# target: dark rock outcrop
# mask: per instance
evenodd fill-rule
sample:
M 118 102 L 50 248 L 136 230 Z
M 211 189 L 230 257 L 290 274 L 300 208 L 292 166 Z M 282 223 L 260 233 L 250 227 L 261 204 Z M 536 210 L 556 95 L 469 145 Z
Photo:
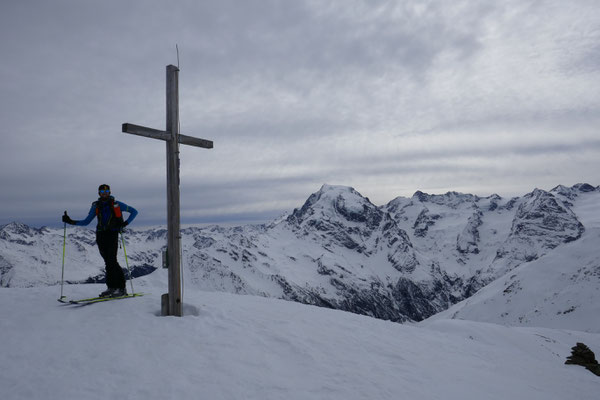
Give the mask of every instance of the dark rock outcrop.
M 593 352 L 589 347 L 582 343 L 577 343 L 576 346 L 572 347 L 572 353 L 567 359 L 566 364 L 579 365 L 584 367 L 591 372 L 600 377 L 600 365 L 595 358 L 595 354 Z

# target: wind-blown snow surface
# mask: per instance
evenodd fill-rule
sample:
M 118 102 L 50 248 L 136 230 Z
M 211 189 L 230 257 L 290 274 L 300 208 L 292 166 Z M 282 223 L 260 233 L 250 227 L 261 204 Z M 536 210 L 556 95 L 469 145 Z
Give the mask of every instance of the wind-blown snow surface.
M 155 399 L 274 399 L 326 399 L 330 400 L 375 399 L 487 399 L 594 400 L 598 398 L 600 379 L 581 367 L 563 364 L 576 342 L 583 342 L 597 352 L 600 348 L 600 334 L 538 328 L 510 328 L 492 324 L 454 320 L 426 322 L 418 326 L 404 325 L 349 313 L 274 299 L 195 290 L 186 292 L 185 318 L 159 317 L 160 295 L 165 289 L 166 276 L 163 270 L 135 281 L 137 289 L 146 292 L 146 296 L 81 307 L 57 303 L 60 287 L 0 288 L 0 388 L 4 400 L 31 399 L 100 399 L 150 400 Z M 94 295 L 102 285 L 68 285 L 66 294 L 73 297 Z

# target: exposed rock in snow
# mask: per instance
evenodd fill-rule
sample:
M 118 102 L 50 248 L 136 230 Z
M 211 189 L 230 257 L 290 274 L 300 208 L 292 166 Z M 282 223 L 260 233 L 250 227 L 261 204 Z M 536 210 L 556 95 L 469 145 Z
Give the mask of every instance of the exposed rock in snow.
M 482 219 L 483 213 L 480 211 L 478 211 L 468 218 L 467 224 L 461 233 L 457 236 L 457 250 L 461 253 L 471 253 L 478 254 L 479 250 L 478 246 L 480 241 L 479 228 L 482 224 Z

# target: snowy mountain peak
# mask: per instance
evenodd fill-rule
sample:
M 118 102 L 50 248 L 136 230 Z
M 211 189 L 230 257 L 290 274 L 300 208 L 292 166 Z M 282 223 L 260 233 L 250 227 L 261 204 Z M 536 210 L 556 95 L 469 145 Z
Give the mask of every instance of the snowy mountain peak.
M 563 201 L 552 193 L 540 189 L 536 189 L 525 195 L 519 205 L 513 219 L 509 235 L 504 243 L 498 250 L 494 261 L 488 270 L 491 275 L 489 281 L 493 280 L 510 271 L 520 264 L 533 261 L 559 246 L 579 239 L 585 230 L 584 225 L 578 220 L 577 216 L 571 209 L 572 204 Z
M 585 193 L 587 192 L 600 191 L 600 186 L 596 187 L 593 187 L 592 185 L 585 183 L 578 183 L 573 186 L 573 189 L 575 189 L 579 191 L 579 192 L 583 192 Z
M 300 209 L 295 209 L 293 213 L 288 218 L 288 222 L 296 224 L 302 224 L 307 221 L 331 221 L 336 220 L 346 222 L 356 222 L 358 223 L 367 222 L 373 214 L 378 214 L 377 207 L 353 188 L 344 186 L 323 185 L 319 191 L 311 195 Z
M 527 200 L 519 206 L 513 225 L 512 231 L 512 235 L 530 238 L 540 237 L 544 237 L 544 242 L 548 248 L 554 248 L 560 243 L 565 243 L 578 239 L 584 231 L 584 227 L 570 208 L 556 197 L 550 193 L 536 188 L 533 192 L 525 196 Z M 553 240 L 548 240 L 548 233 L 552 232 Z M 557 238 L 559 243 L 555 242 Z
M 412 198 L 420 202 L 425 203 L 431 203 L 440 205 L 444 205 L 452 207 L 457 207 L 465 203 L 474 203 L 479 201 L 479 197 L 471 194 L 467 194 L 461 193 L 454 191 L 450 191 L 442 195 L 430 194 L 425 193 L 420 191 L 416 191 Z
M 0 226 L 0 231 L 8 233 L 21 234 L 32 234 L 35 230 L 34 228 L 30 227 L 29 226 L 22 223 L 16 222 L 12 222 L 5 225 Z
M 0 226 L 0 240 L 14 241 L 18 241 L 22 242 L 28 239 L 41 234 L 47 233 L 50 231 L 45 227 L 39 228 L 39 229 L 31 227 L 22 223 L 16 222 L 12 222 L 2 226 Z
M 596 191 L 600 191 L 600 186 L 595 187 L 587 183 L 578 183 L 571 187 L 567 187 L 563 185 L 559 185 L 552 189 L 550 192 L 556 195 L 560 195 L 570 200 L 572 200 L 582 193 L 587 193 Z

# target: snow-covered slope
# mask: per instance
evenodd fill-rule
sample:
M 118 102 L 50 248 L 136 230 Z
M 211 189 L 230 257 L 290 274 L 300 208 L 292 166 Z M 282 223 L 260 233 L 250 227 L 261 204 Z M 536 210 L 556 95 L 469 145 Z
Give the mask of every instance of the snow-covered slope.
M 563 364 L 576 342 L 583 342 L 598 354 L 600 335 L 540 328 L 509 328 L 491 324 L 452 320 L 430 322 L 422 326 L 403 325 L 352 314 L 272 299 L 186 289 L 183 318 L 157 316 L 160 309 L 160 294 L 167 289 L 165 271 L 158 271 L 135 282 L 147 294 L 143 297 L 78 307 L 57 303 L 58 287 L 0 288 L 0 386 L 3 400 L 38 399 L 114 399 L 145 400 L 162 399 L 351 400 L 444 399 L 481 400 L 529 399 L 533 400 L 598 399 L 599 378 L 581 367 Z M 102 285 L 69 285 L 69 295 L 86 297 L 99 291 Z
M 577 188 L 570 189 L 559 187 L 553 191 L 565 204 L 571 202 L 572 211 L 560 213 L 567 227 L 563 232 L 575 233 L 582 230 L 578 224 L 572 224 L 574 214 L 578 216 L 581 225 L 587 227 L 580 239 L 561 246 L 560 251 L 553 251 L 531 262 L 524 263 L 487 286 L 470 298 L 431 318 L 434 319 L 452 318 L 491 322 L 509 325 L 542 326 L 600 332 L 600 250 L 600 214 L 597 209 L 600 204 L 600 193 L 594 190 L 582 191 Z M 541 238 L 537 243 L 551 247 L 558 236 L 535 224 L 528 229 L 536 232 Z M 536 237 L 535 233 L 531 232 L 525 238 Z M 547 222 L 554 227 L 557 219 Z M 541 217 L 532 217 L 536 221 L 541 221 Z M 556 200 L 552 199 L 551 204 L 556 205 Z
M 351 187 L 326 185 L 310 196 L 302 207 L 268 225 L 227 228 L 215 226 L 202 228 L 190 227 L 183 230 L 183 268 L 186 288 L 273 297 L 348 311 L 394 321 L 421 320 L 469 297 L 479 289 L 519 267 L 542 258 L 559 254 L 571 244 L 580 242 L 583 234 L 595 220 L 588 204 L 599 202 L 600 188 L 579 184 L 570 188 L 559 186 L 551 191 L 536 190 L 520 198 L 504 199 L 497 195 L 486 197 L 450 192 L 443 195 L 434 195 L 418 192 L 410 198 L 397 198 L 382 206 L 376 206 Z M 15 223 L 0 228 L 0 281 L 2 286 L 20 287 L 57 284 L 60 280 L 63 237 L 63 230 L 43 228 L 36 229 Z M 89 229 L 67 227 L 65 279 L 70 282 L 99 282 L 103 280 L 102 262 L 94 244 L 94 233 Z M 166 245 L 166 229 L 132 229 L 126 235 L 127 250 L 134 277 L 150 273 L 161 266 L 161 251 Z M 587 239 L 581 246 L 592 245 Z M 121 252 L 121 266 L 126 266 Z

